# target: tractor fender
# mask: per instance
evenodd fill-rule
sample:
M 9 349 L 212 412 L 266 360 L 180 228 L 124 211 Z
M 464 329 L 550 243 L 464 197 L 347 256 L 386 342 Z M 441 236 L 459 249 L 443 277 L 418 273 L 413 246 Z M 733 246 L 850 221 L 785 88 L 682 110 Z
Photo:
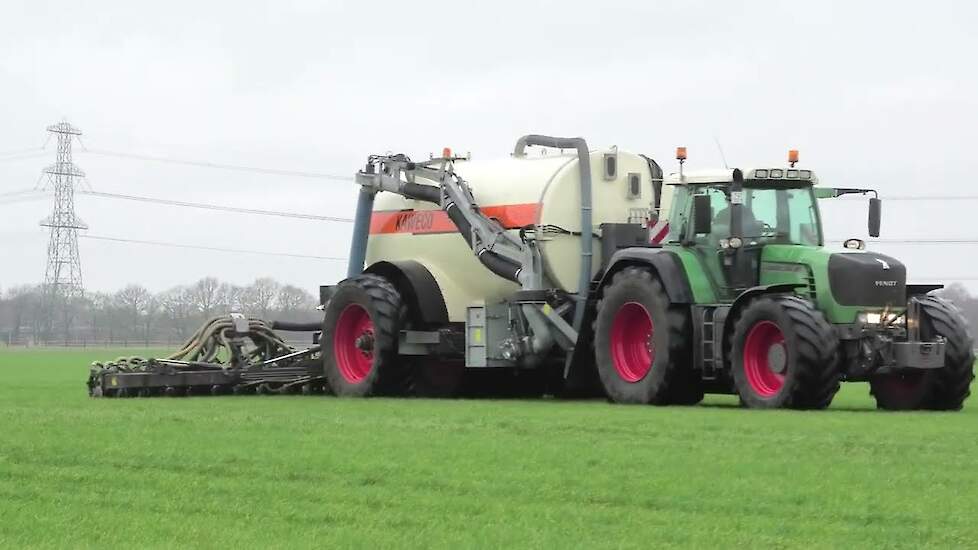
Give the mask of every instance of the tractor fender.
M 725 318 L 723 330 L 722 350 L 730 349 L 732 335 L 734 327 L 732 321 L 736 320 L 740 312 L 750 301 L 759 296 L 765 294 L 790 293 L 795 289 L 806 285 L 799 283 L 782 283 L 778 284 L 762 285 L 750 288 L 740 294 L 731 305 Z
M 445 325 L 449 323 L 449 319 L 447 309 L 441 289 L 431 272 L 421 263 L 411 260 L 402 261 L 379 261 L 369 266 L 364 272 L 385 277 L 398 289 L 411 311 L 417 315 L 417 320 L 425 324 L 434 325 Z
M 944 284 L 907 284 L 906 287 L 907 297 L 908 301 L 912 297 L 918 297 L 926 295 L 930 292 L 944 288 Z
M 688 279 L 678 255 L 666 249 L 646 247 L 628 247 L 614 253 L 608 262 L 608 267 L 603 274 L 600 280 L 599 288 L 603 287 L 616 273 L 629 266 L 638 266 L 649 267 L 657 275 L 665 290 L 672 304 L 690 304 L 694 302 Z

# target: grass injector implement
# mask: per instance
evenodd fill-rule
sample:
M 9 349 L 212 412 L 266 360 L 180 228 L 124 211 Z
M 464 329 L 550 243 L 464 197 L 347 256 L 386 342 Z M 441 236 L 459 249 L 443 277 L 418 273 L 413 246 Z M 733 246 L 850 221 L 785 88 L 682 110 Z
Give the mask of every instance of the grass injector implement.
M 372 155 L 355 179 L 360 187 L 346 280 L 319 289 L 325 317 L 309 374 L 338 396 L 467 395 L 604 395 L 616 403 L 697 404 L 706 392 L 736 394 L 747 407 L 817 409 L 827 407 L 843 381 L 868 381 L 879 408 L 960 410 L 973 376 L 973 339 L 963 318 L 952 304 L 931 294 L 942 285 L 907 284 L 905 266 L 894 258 L 865 250 L 865 242 L 851 238 L 840 251 L 826 249 L 818 202 L 852 194 L 877 194 L 869 189 L 821 187 L 813 170 L 796 167 L 797 152 L 791 151 L 787 166 L 684 171 L 686 148 L 678 149 L 679 170 L 666 175 L 652 158 L 613 148 L 591 151 L 584 139 L 529 135 L 520 138 L 509 159 L 478 161 L 444 152 L 419 163 L 401 154 Z M 869 235 L 879 236 L 882 202 L 875 196 L 869 200 Z M 528 155 L 532 147 L 545 148 L 550 154 Z
M 300 331 L 316 330 L 319 325 L 275 322 L 271 323 L 237 314 L 209 320 L 176 352 L 164 358 L 129 357 L 106 363 L 92 363 L 88 383 L 89 394 L 94 397 L 134 397 L 238 394 L 245 393 L 320 393 L 325 391 L 318 345 L 299 351 L 292 349 L 273 329 Z

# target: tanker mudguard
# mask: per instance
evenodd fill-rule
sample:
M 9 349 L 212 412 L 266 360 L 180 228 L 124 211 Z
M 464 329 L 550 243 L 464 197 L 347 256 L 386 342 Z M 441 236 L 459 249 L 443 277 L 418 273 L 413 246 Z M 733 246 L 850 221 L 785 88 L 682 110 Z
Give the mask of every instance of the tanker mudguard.
M 393 283 L 410 306 L 409 310 L 417 312 L 420 317 L 419 321 L 428 324 L 441 325 L 448 324 L 449 320 L 447 309 L 440 287 L 434 277 L 424 265 L 416 261 L 407 260 L 403 261 L 379 261 L 369 267 L 363 272 L 383 276 Z
M 675 253 L 663 248 L 629 247 L 617 251 L 610 259 L 600 282 L 602 287 L 612 275 L 627 266 L 636 265 L 646 265 L 652 267 L 656 272 L 671 302 L 675 304 L 690 304 L 694 301 L 687 277 L 679 258 Z

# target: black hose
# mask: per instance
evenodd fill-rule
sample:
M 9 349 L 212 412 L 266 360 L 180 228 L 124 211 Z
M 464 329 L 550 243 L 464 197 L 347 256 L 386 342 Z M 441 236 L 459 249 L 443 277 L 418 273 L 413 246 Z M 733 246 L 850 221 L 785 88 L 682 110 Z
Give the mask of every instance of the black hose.
M 518 275 L 523 266 L 488 250 L 484 249 L 478 254 L 478 258 L 483 265 L 495 274 L 508 280 L 519 283 Z
M 279 321 L 273 321 L 270 327 L 275 330 L 298 332 L 314 332 L 322 330 L 322 321 L 312 322 L 301 322 Z
M 461 209 L 454 203 L 450 203 L 446 206 L 445 210 L 448 216 L 461 234 L 470 248 L 472 247 L 472 235 L 471 226 Z
M 522 266 L 491 251 L 483 249 L 477 256 L 481 263 L 488 269 L 495 274 L 508 280 L 519 283 L 518 277 L 518 273 Z M 472 248 L 472 233 L 470 224 L 459 207 L 454 203 L 449 203 L 445 210 L 447 214 L 458 230 L 470 248 Z
M 400 191 L 406 196 L 413 199 L 429 202 L 440 205 L 441 199 L 441 191 L 440 187 L 413 183 L 405 183 Z
M 495 274 L 508 280 L 519 283 L 518 274 L 522 266 L 486 249 L 477 254 L 480 261 L 485 267 Z M 441 189 L 438 187 L 413 183 L 406 183 L 401 190 L 404 195 L 414 199 L 441 204 Z M 473 246 L 471 225 L 460 208 L 454 203 L 449 203 L 444 210 L 470 248 Z

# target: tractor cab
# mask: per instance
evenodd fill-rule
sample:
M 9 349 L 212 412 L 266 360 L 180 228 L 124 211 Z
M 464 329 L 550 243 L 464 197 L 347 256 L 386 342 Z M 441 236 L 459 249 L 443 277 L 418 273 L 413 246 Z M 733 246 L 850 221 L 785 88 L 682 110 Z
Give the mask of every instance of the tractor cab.
M 791 166 L 682 172 L 684 155 L 680 155 L 680 171 L 666 176 L 663 183 L 674 186 L 668 244 L 692 255 L 701 266 L 718 302 L 731 302 L 746 290 L 763 284 L 762 259 L 766 269 L 778 268 L 763 255 L 766 248 L 776 246 L 781 257 L 797 256 L 801 251 L 792 251 L 791 247 L 810 250 L 824 247 L 824 237 L 818 205 L 818 198 L 833 197 L 850 192 L 867 193 L 873 191 L 861 189 L 816 189 L 817 177 L 813 170 L 794 168 L 798 153 L 793 152 Z M 870 211 L 870 234 L 877 236 L 879 232 L 879 201 L 874 199 Z M 797 269 L 786 264 L 785 269 Z

